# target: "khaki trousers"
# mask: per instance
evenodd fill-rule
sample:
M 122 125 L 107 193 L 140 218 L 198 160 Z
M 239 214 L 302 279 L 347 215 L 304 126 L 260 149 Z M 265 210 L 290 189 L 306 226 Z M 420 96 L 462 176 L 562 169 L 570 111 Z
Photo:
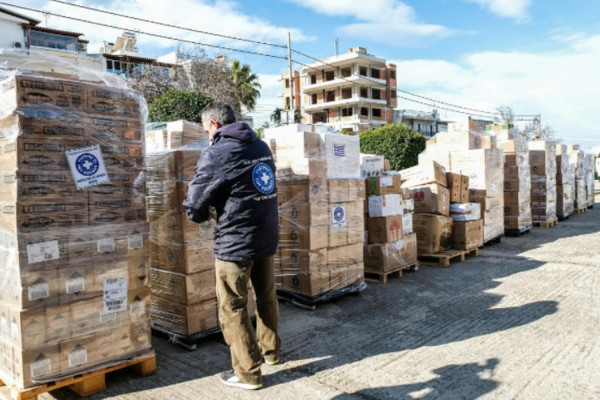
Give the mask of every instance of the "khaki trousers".
M 273 257 L 263 259 L 235 262 L 216 260 L 216 291 L 219 304 L 219 319 L 224 338 L 230 349 L 233 369 L 237 377 L 245 383 L 257 384 L 262 383 L 261 371 L 262 357 L 275 360 L 279 359 L 280 341 L 278 334 L 278 322 L 279 316 L 274 277 Z M 247 309 L 248 297 L 248 284 L 251 280 L 256 296 L 257 310 L 257 330 L 255 335 Z

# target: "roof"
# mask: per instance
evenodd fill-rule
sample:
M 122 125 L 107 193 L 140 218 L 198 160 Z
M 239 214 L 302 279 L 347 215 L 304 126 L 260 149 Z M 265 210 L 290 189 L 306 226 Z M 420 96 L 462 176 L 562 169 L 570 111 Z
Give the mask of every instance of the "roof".
M 41 21 L 32 18 L 27 16 L 5 8 L 4 7 L 0 7 L 0 13 L 2 13 L 13 16 L 14 17 L 22 19 L 29 21 L 30 24 L 35 25 L 39 24 Z
M 28 28 L 32 30 L 40 31 L 50 33 L 60 34 L 62 35 L 76 37 L 83 36 L 84 34 L 82 33 L 67 31 L 50 28 L 41 27 L 30 24 L 22 24 L 23 28 Z
M 110 59 L 124 60 L 131 61 L 138 61 L 142 63 L 146 63 L 160 66 L 171 67 L 175 67 L 178 65 L 164 62 L 160 62 L 153 58 L 149 58 L 140 56 L 127 55 L 121 54 L 108 54 L 104 53 L 106 54 L 102 54 L 105 58 Z

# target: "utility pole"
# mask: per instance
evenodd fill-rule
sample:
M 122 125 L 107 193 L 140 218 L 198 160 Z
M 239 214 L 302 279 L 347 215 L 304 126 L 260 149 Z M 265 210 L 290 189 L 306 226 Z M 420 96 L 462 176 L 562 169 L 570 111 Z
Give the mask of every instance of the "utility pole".
M 290 94 L 290 109 L 287 114 L 287 123 L 290 124 L 290 112 L 293 113 L 295 109 L 294 104 L 294 93 L 295 95 L 294 86 L 294 80 L 292 64 L 291 38 L 291 34 L 292 33 L 288 32 L 288 60 L 289 74 L 289 78 L 290 86 L 289 84 Z M 293 116 L 292 121 L 293 123 Z

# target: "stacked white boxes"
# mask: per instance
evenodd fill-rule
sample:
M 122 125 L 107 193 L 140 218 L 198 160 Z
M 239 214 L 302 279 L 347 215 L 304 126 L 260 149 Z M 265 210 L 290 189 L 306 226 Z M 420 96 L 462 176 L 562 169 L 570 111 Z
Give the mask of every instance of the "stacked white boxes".
M 571 161 L 566 145 L 557 145 L 557 153 L 556 157 L 557 165 L 557 217 L 561 218 L 565 218 L 572 214 L 574 210 L 575 198 L 575 192 L 576 188 L 575 183 L 575 165 Z
M 588 208 L 587 191 L 585 181 L 586 172 L 585 163 L 586 165 L 585 157 L 585 153 L 580 149 L 579 145 L 568 145 L 567 150 L 569 154 L 569 157 L 574 166 L 575 172 L 575 185 L 574 208 L 580 212 Z
M 298 293 L 311 298 L 361 283 L 364 279 L 364 268 L 363 259 L 365 182 L 361 180 L 359 138 L 340 134 L 315 132 L 316 126 L 297 124 L 265 130 L 265 139 L 270 145 L 276 160 L 278 199 L 280 218 L 279 246 L 275 261 L 278 290 Z
M 529 151 L 531 175 L 531 201 L 532 217 L 534 222 L 551 222 L 557 220 L 556 205 L 557 193 L 556 184 L 557 170 L 556 165 L 556 143 L 552 141 L 541 141 L 529 141 Z

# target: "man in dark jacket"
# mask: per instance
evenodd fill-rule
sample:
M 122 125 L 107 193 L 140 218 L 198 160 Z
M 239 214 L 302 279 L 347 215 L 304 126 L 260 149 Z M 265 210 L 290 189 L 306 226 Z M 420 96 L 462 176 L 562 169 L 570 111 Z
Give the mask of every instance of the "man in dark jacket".
M 221 381 L 226 385 L 249 389 L 262 388 L 261 363 L 276 364 L 279 360 L 280 340 L 278 334 L 278 305 L 275 291 L 273 259 L 278 243 L 278 215 L 274 160 L 269 148 L 246 123 L 236 122 L 236 115 L 231 107 L 223 103 L 215 102 L 208 105 L 202 112 L 203 127 L 209 134 L 211 145 L 200 157 L 194 178 L 189 184 L 187 197 L 183 203 L 189 218 L 198 223 L 205 221 L 212 215 L 218 220 L 214 236 L 214 249 L 216 261 L 216 290 L 219 303 L 219 319 L 224 338 L 230 347 L 233 370 L 221 373 Z M 249 279 L 255 291 L 257 303 L 257 331 L 255 336 L 247 309 Z

